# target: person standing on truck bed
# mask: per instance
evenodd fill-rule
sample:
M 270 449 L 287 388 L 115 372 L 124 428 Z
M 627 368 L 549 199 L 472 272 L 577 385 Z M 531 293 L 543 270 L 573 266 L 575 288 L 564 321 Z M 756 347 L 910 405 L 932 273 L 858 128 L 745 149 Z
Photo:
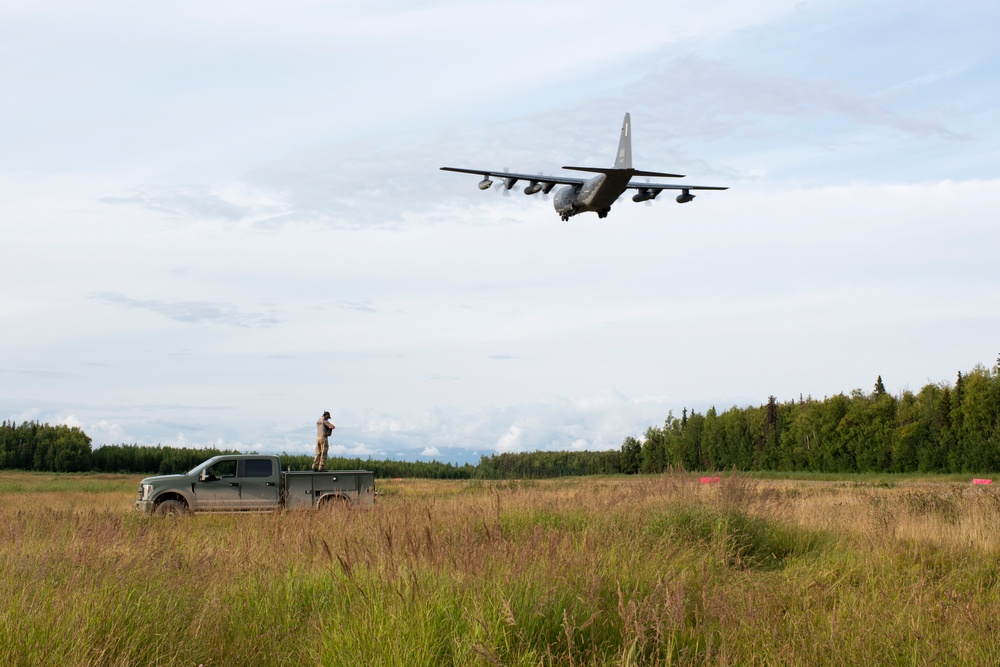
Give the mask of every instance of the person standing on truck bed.
M 328 438 L 335 426 L 329 421 L 330 417 L 330 413 L 326 410 L 317 422 L 316 456 L 311 467 L 313 471 L 320 472 L 325 471 L 325 464 L 329 445 Z

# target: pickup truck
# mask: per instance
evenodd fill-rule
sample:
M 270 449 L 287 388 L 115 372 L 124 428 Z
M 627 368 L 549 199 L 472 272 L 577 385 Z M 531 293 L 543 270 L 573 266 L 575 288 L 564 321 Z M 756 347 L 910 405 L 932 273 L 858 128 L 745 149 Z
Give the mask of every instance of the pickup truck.
M 283 508 L 371 507 L 375 499 L 374 472 L 357 470 L 315 472 L 307 471 L 282 471 L 279 457 L 266 455 L 222 455 L 210 458 L 187 473 L 147 477 L 140 482 L 136 508 L 146 514 L 172 515 L 193 512 L 265 511 Z

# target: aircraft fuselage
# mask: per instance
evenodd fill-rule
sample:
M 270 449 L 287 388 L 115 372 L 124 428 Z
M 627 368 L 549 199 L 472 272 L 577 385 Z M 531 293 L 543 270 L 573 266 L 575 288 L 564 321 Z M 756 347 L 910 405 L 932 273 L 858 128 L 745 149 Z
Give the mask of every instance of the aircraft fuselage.
M 585 212 L 597 212 L 600 218 L 604 218 L 611 207 L 625 191 L 631 176 L 627 173 L 617 173 L 611 172 L 598 175 L 585 181 L 581 186 L 565 186 L 556 191 L 553 203 L 556 211 L 563 219 Z

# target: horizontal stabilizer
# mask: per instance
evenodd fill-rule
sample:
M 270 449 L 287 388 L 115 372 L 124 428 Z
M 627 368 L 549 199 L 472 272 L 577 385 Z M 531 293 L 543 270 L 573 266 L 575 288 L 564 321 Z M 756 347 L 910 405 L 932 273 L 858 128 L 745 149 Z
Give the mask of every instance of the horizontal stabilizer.
M 634 176 L 651 176 L 673 178 L 683 178 L 685 175 L 646 171 L 631 169 L 609 168 L 593 167 L 563 166 L 562 168 L 568 170 L 596 173 L 609 174 L 627 174 L 629 177 Z
M 632 175 L 638 176 L 649 177 L 683 178 L 683 175 L 641 170 L 632 170 Z

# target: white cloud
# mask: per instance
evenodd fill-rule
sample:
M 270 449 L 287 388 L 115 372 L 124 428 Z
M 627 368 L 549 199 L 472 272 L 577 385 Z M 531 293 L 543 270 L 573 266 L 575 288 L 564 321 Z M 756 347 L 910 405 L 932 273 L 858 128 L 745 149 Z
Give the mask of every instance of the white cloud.
M 373 448 L 363 443 L 354 443 L 348 446 L 337 444 L 331 444 L 329 450 L 332 455 L 339 456 L 361 457 L 366 458 L 383 458 L 388 456 L 388 452 L 385 450 Z
M 262 313 L 244 312 L 230 304 L 207 301 L 168 301 L 152 299 L 135 299 L 119 293 L 106 292 L 88 295 L 91 298 L 109 304 L 134 309 L 146 309 L 182 323 L 192 323 L 207 322 L 240 327 L 251 327 L 270 326 L 281 323 L 277 318 Z
M 71 428 L 83 428 L 83 423 L 73 415 L 69 415 L 61 419 L 57 419 L 57 423 L 67 426 Z
M 0 108 L 0 228 L 8 251 L 0 267 L 0 412 L 18 419 L 83 423 L 96 444 L 125 442 L 311 452 L 317 410 L 337 407 L 334 451 L 359 456 L 614 447 L 675 411 L 869 387 L 878 373 L 892 386 L 947 380 L 975 363 L 995 360 L 1000 288 L 996 270 L 998 179 L 995 7 L 779 1 L 749 4 L 729 0 L 685 8 L 684 20 L 660 29 L 677 8 L 644 0 L 627 12 L 603 3 L 515 4 L 497 14 L 495 6 L 320 4 L 305 0 L 279 10 L 267 3 L 119 8 L 113 19 L 78 2 L 0 8 L 0 38 L 18 47 L 21 66 L 0 73 L 12 103 Z M 606 221 L 587 214 L 561 225 L 549 201 L 477 191 L 475 177 L 439 172 L 441 165 L 556 172 L 563 163 L 611 164 L 622 113 L 633 112 L 637 167 L 685 171 L 690 182 L 733 186 L 688 205 L 617 203 Z M 452 55 L 501 43 L 522 44 L 506 67 Z M 570 41 L 552 42 L 551 15 L 569 27 Z
M 440 450 L 436 447 L 431 446 L 429 447 L 425 447 L 421 453 L 421 456 L 430 457 L 439 457 L 441 454 Z
M 88 428 L 87 432 L 95 442 L 95 447 L 99 441 L 99 444 L 121 444 L 135 442 L 135 439 L 127 435 L 121 425 L 102 419 Z
M 496 453 L 511 453 L 523 451 L 521 440 L 522 440 L 522 429 L 517 426 L 511 426 L 507 432 L 499 438 L 495 446 Z
M 363 432 L 372 434 L 389 433 L 394 433 L 404 430 L 404 427 L 400 421 L 396 419 L 379 416 L 371 416 L 367 421 L 363 428 Z

